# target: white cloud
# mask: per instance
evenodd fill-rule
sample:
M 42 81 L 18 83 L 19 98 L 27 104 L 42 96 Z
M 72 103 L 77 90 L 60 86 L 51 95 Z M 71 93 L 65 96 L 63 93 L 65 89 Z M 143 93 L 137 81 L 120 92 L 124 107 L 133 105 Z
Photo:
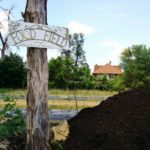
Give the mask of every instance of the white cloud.
M 85 24 L 83 24 L 77 21 L 71 21 L 68 25 L 68 26 L 70 33 L 84 33 L 86 35 L 92 34 L 94 32 L 94 28 L 91 27 Z
M 110 52 L 108 57 L 109 57 L 110 60 L 116 64 L 118 64 L 120 59 L 120 56 L 121 52 L 127 47 L 125 45 L 116 41 L 114 41 L 110 39 L 108 40 L 106 40 L 101 43 L 102 46 L 106 47 L 111 48 L 111 52 Z
M 7 13 L 6 11 L 0 11 L 0 32 L 1 30 L 2 34 L 6 34 L 8 31 L 8 26 Z

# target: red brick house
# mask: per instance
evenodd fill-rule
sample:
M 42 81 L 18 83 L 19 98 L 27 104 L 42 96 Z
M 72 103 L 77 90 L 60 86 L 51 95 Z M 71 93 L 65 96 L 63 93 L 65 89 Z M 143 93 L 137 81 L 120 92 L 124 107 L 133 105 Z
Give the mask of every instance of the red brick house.
M 122 71 L 120 66 L 115 66 L 111 65 L 111 60 L 110 62 L 104 65 L 97 65 L 97 63 L 94 67 L 94 70 L 92 74 L 94 75 L 92 76 L 101 77 L 106 76 L 107 79 L 113 79 L 118 75 L 122 74 Z

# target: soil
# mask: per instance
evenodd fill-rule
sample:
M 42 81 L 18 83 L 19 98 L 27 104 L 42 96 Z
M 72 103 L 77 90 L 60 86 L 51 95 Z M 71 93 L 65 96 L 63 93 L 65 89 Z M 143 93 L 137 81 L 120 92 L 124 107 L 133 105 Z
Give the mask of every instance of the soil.
M 138 90 L 127 91 L 113 96 L 104 101 L 99 105 L 93 108 L 87 108 L 80 111 L 78 115 L 69 120 L 70 132 L 69 137 L 63 145 L 65 150 L 150 150 L 150 90 L 143 89 L 136 89 Z

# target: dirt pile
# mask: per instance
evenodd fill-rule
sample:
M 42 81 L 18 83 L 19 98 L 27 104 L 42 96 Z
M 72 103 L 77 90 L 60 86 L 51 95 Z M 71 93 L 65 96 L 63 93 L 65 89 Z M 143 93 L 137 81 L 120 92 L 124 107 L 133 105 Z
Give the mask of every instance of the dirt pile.
M 104 101 L 99 105 L 93 108 L 83 109 L 78 115 L 73 118 L 69 120 L 70 130 L 70 134 L 68 140 L 64 144 L 64 150 L 150 150 L 150 90 L 145 90 L 140 89 L 124 92 L 109 98 L 105 101 Z

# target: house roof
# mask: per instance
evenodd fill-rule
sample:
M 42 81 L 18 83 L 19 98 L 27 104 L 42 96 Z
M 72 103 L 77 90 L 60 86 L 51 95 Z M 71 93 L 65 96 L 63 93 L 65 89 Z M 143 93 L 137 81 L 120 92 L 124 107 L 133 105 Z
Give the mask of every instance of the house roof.
M 111 62 L 110 62 L 106 64 L 102 66 L 103 65 L 97 65 L 97 63 L 94 67 L 93 75 L 94 74 L 121 74 L 122 72 L 121 67 L 119 66 L 115 66 L 111 65 Z

